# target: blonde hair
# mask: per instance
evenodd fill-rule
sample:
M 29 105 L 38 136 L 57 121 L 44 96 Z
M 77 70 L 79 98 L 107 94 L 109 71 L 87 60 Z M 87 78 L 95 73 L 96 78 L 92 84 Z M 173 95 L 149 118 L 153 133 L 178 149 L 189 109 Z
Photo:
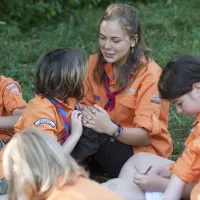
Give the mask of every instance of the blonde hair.
M 57 186 L 59 187 L 66 183 L 72 184 L 76 180 L 77 176 L 77 171 L 81 171 L 83 175 L 87 176 L 84 170 L 79 167 L 75 161 L 70 155 L 66 154 L 60 145 L 49 135 L 38 129 L 34 128 L 28 128 L 30 129 L 25 129 L 21 132 L 15 135 L 8 144 L 3 156 L 3 167 L 5 176 L 8 182 L 9 200 L 16 200 L 20 196 L 24 196 L 28 199 L 33 199 L 36 195 L 40 195 L 44 194 L 49 191 L 53 187 Z M 63 177 L 62 182 L 59 186 L 56 183 L 59 177 Z M 69 174 L 71 178 L 69 179 Z

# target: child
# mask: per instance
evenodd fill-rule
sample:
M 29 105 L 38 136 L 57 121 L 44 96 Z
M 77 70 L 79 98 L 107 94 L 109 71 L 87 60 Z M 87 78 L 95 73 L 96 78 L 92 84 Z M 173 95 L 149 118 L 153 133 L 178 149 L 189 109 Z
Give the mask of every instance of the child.
M 53 136 L 62 146 L 67 153 L 71 153 L 71 152 L 82 134 L 82 124 L 81 120 L 82 116 L 80 112 L 74 109 L 77 99 L 81 99 L 83 96 L 83 81 L 85 76 L 87 65 L 87 58 L 85 53 L 79 49 L 66 48 L 62 49 L 57 49 L 48 53 L 39 61 L 36 73 L 35 90 L 36 96 L 28 104 L 26 109 L 22 116 L 15 126 L 15 131 L 18 132 L 25 128 L 35 127 L 40 129 Z
M 35 128 L 31 128 L 29 129 L 24 129 L 20 134 L 16 134 L 7 146 L 3 158 L 3 165 L 6 178 L 8 180 L 9 196 L 9 200 L 15 200 L 21 197 L 21 198 L 30 200 L 34 199 L 41 200 L 62 200 L 66 199 L 81 200 L 122 200 L 122 198 L 116 194 L 93 181 L 88 179 L 85 171 L 77 165 L 77 164 L 68 153 L 64 152 L 63 148 L 51 137 L 47 134 L 40 130 Z
M 10 78 L 6 78 L 5 76 L 1 75 L 0 78 L 0 151 L 0 163 L 2 158 L 1 156 L 3 152 L 3 148 L 8 142 L 13 135 L 14 133 L 14 126 L 16 122 L 17 122 L 24 110 L 26 106 L 26 102 L 23 100 L 21 87 L 20 86 L 17 82 Z M 2 169 L 1 163 L 0 165 L 0 195 L 5 194 L 7 190 L 7 186 L 6 181 L 3 175 L 2 174 Z
M 144 191 L 156 191 L 165 192 L 163 198 L 164 199 L 174 200 L 183 198 L 188 200 L 192 189 L 196 183 L 200 181 L 200 108 L 200 57 L 183 55 L 181 56 L 176 56 L 168 63 L 161 76 L 158 85 L 160 93 L 162 98 L 166 99 L 176 106 L 177 111 L 189 116 L 195 117 L 197 119 L 193 124 L 193 128 L 185 143 L 186 147 L 184 151 L 179 157 L 175 163 L 171 164 L 162 158 L 154 156 L 142 154 L 138 154 L 132 161 L 132 166 L 136 166 L 140 171 L 146 164 L 146 169 L 149 165 L 153 165 L 152 170 L 146 175 L 140 173 L 135 175 L 134 182 Z M 198 195 L 194 193 L 199 192 L 198 188 L 195 188 L 192 198 L 196 200 Z M 129 177 L 133 177 L 131 173 L 129 173 Z M 122 177 L 128 179 L 130 178 Z
M 1 75 L 0 78 L 0 130 L 1 148 L 3 147 L 5 143 L 7 143 L 9 139 L 13 136 L 14 131 L 13 131 L 15 123 L 16 123 L 23 112 L 25 107 L 26 107 L 26 103 L 23 99 L 22 95 L 22 91 L 20 85 L 12 79 Z
M 167 130 L 168 122 L 168 111 L 169 103 L 160 99 L 157 85 L 161 72 L 161 68 L 150 58 L 148 49 L 143 41 L 141 33 L 141 28 L 138 15 L 134 8 L 124 4 L 117 3 L 109 5 L 100 21 L 99 40 L 100 51 L 96 54 L 90 56 L 87 76 L 85 82 L 85 94 L 84 99 L 80 102 L 87 106 L 82 112 L 83 118 L 84 131 L 76 147 L 71 154 L 76 157 L 86 157 L 92 155 L 92 159 L 96 161 L 110 177 L 117 177 L 121 168 L 128 159 L 134 154 L 141 152 L 148 152 L 168 158 L 172 151 L 172 143 L 171 138 Z M 79 105 L 79 109 L 85 106 Z

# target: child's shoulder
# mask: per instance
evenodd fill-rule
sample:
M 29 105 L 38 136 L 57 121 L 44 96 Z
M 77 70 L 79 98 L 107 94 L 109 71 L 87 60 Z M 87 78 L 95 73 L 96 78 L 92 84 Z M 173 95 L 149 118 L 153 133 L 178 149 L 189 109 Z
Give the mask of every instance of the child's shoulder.
M 35 97 L 29 101 L 27 106 L 26 110 L 31 110 L 29 111 L 33 110 L 35 111 L 37 110 L 39 112 L 43 112 L 48 109 L 54 108 L 53 104 L 46 98 L 41 96 L 42 95 L 35 95 Z

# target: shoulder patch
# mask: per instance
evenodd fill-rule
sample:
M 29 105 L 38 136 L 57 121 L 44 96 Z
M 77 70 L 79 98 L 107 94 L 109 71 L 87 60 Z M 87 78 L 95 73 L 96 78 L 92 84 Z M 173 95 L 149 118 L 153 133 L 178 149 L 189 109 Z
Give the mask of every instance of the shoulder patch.
M 14 88 L 10 91 L 13 93 L 20 93 L 19 89 L 18 88 Z
M 135 93 L 135 90 L 132 88 L 130 88 L 126 90 L 126 92 Z
M 152 94 L 151 98 L 160 98 L 160 95 L 158 94 Z
M 160 101 L 158 100 L 151 100 L 151 102 L 156 104 L 160 104 Z
M 7 91 L 8 90 L 13 87 L 17 87 L 18 86 L 14 83 L 12 83 L 6 86 Z
M 54 128 L 56 124 L 52 121 L 50 119 L 44 118 L 42 118 L 34 122 L 35 126 L 37 127 L 42 124 L 48 124 Z

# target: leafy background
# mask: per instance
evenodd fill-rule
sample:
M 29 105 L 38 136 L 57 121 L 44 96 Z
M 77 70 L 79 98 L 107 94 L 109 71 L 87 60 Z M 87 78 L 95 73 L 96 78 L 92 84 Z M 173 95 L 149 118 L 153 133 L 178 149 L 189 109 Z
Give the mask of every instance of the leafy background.
M 138 0 L 132 1 L 92 0 L 1 0 L 0 9 L 0 73 L 6 76 L 12 77 L 19 82 L 23 90 L 24 97 L 28 102 L 33 96 L 33 79 L 35 66 L 39 57 L 46 52 L 52 49 L 60 47 L 75 47 L 82 48 L 86 51 L 88 55 L 95 52 L 97 48 L 98 29 L 100 19 L 105 9 L 110 3 L 117 2 L 126 3 L 135 7 L 138 11 L 142 23 L 144 39 L 153 52 L 154 59 L 162 68 L 173 55 L 182 54 L 200 55 L 200 30 L 199 19 L 200 7 L 199 0 Z M 177 114 L 173 106 L 170 108 L 169 123 L 169 130 L 172 135 L 174 143 L 174 151 L 170 159 L 176 159 L 183 148 L 183 143 L 189 133 L 193 119 Z

